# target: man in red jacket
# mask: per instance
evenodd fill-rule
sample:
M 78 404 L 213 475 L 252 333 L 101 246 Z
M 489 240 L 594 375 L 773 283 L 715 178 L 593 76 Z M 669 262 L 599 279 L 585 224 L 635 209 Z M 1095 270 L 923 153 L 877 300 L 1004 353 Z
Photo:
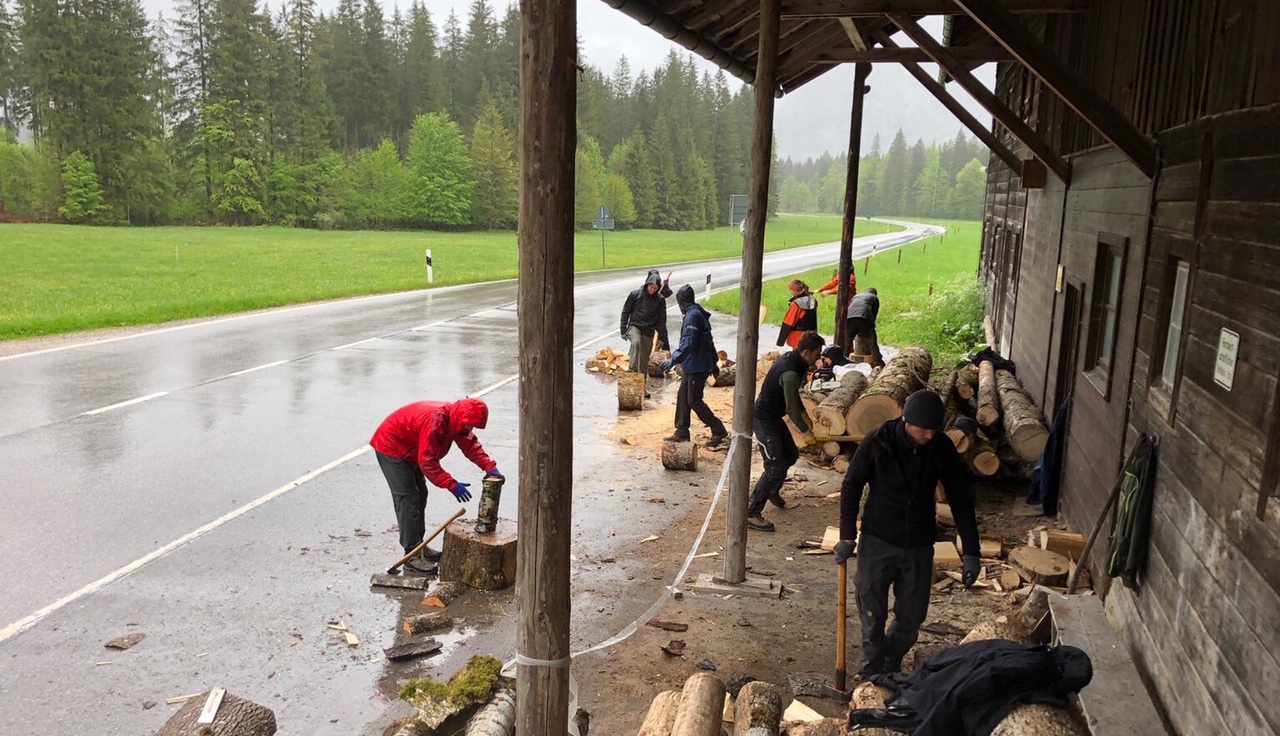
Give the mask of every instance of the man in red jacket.
M 453 403 L 430 401 L 416 402 L 397 409 L 382 422 L 370 441 L 391 491 L 400 531 L 400 542 L 406 554 L 422 543 L 425 532 L 424 513 L 428 495 L 427 480 L 436 486 L 450 491 L 461 504 L 472 499 L 468 485 L 456 480 L 442 468 L 440 461 L 456 444 L 466 457 L 488 475 L 502 477 L 494 462 L 483 449 L 473 432 L 477 428 L 483 429 L 487 425 L 488 407 L 481 399 L 465 398 Z M 428 574 L 434 572 L 441 553 L 428 546 L 421 555 L 404 564 L 407 571 Z

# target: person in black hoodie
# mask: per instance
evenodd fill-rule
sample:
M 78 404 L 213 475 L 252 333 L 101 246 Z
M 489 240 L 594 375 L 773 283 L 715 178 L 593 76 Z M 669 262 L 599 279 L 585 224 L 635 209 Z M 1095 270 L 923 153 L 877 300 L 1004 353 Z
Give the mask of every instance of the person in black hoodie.
M 660 349 L 670 350 L 667 327 L 666 302 L 663 293 L 663 281 L 658 269 L 650 269 L 642 287 L 629 293 L 621 313 L 620 333 L 630 344 L 629 361 L 629 372 L 647 373 L 655 332 L 658 336 Z M 645 398 L 650 395 L 646 389 Z
M 919 628 L 926 618 L 933 576 L 933 556 L 936 527 L 935 488 L 942 481 L 964 550 L 962 582 L 967 589 L 976 581 L 980 567 L 978 531 L 972 498 L 955 445 L 941 432 L 945 409 L 939 394 L 925 388 L 908 396 L 901 417 L 887 422 L 868 433 L 854 454 L 841 488 L 840 539 L 833 550 L 838 565 L 852 557 L 857 539 L 856 599 L 862 633 L 862 657 L 858 671 L 864 680 L 873 675 L 900 671 L 903 657 L 917 640 Z M 894 587 L 894 620 L 886 632 L 889 587 Z M 857 521 L 864 488 L 870 484 L 859 535 Z
M 728 434 L 725 425 L 703 400 L 705 383 L 713 373 L 718 375 L 717 353 L 712 337 L 709 312 L 695 301 L 694 287 L 686 284 L 676 291 L 675 296 L 683 318 L 679 344 L 669 358 L 659 366 L 664 374 L 678 365 L 683 365 L 682 379 L 678 390 L 675 417 L 675 433 L 667 440 L 685 442 L 690 440 L 690 417 L 691 411 L 713 431 L 706 447 L 713 448 L 721 444 Z

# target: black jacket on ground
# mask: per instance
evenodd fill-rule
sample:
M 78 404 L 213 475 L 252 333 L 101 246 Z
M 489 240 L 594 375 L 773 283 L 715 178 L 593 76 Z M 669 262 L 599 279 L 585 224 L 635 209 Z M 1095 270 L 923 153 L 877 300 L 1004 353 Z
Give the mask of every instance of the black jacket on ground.
M 896 691 L 887 701 L 888 708 L 851 710 L 849 716 L 849 726 L 883 727 L 910 733 L 914 736 L 988 736 L 1016 704 L 1042 703 L 1067 707 L 1069 694 L 1079 692 L 1092 680 L 1091 660 L 1084 651 L 1070 646 L 1046 647 L 996 639 L 972 642 L 947 649 L 929 658 L 914 673 L 879 675 L 871 678 L 871 682 Z
M 868 434 L 858 446 L 842 484 L 841 499 L 841 539 L 852 540 L 856 537 L 858 512 L 865 484 L 870 484 L 870 491 L 863 514 L 862 531 L 899 547 L 933 545 L 936 538 L 936 515 L 935 492 L 938 481 L 942 482 L 965 550 L 978 550 L 979 540 L 973 502 L 960 459 L 953 443 L 940 430 L 927 445 L 917 445 L 906 433 L 904 420 L 899 418 L 887 422 Z
M 624 337 L 629 327 L 636 326 L 643 337 L 651 338 L 656 331 L 662 349 L 670 350 L 667 327 L 667 310 L 666 301 L 660 290 L 654 294 L 649 294 L 647 288 L 651 284 L 663 285 L 660 273 L 656 268 L 648 272 L 645 285 L 629 294 L 622 309 L 620 330 Z
M 849 303 L 846 314 L 846 318 L 865 318 L 874 326 L 879 311 L 880 303 L 877 295 L 869 292 L 862 292 L 853 297 Z

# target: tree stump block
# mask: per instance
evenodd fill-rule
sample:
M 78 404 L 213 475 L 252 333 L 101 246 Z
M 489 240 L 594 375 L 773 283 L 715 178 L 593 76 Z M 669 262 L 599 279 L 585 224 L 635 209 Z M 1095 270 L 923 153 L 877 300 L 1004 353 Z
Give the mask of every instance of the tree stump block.
M 664 468 L 671 470 L 678 470 L 697 471 L 697 445 L 692 442 L 686 442 L 664 441 L 661 452 L 661 458 Z
M 637 411 L 643 409 L 643 402 L 646 377 L 644 373 L 626 371 L 618 374 L 618 405 L 620 410 L 629 411 Z
M 276 719 L 271 709 L 228 693 L 224 697 L 212 724 L 196 724 L 206 704 L 208 692 L 189 701 L 156 732 L 154 736 L 274 736 L 277 731 Z
M 482 590 L 500 590 L 511 586 L 515 583 L 517 548 L 517 523 L 508 519 L 498 519 L 495 532 L 477 533 L 472 525 L 451 525 L 446 529 L 439 569 L 441 581 L 462 583 L 470 587 Z
M 1020 547 L 1009 552 L 1009 562 L 1022 574 L 1023 578 L 1035 584 L 1040 584 L 1052 587 L 1057 586 L 1065 586 L 1072 564 L 1066 557 L 1054 552 L 1028 547 Z

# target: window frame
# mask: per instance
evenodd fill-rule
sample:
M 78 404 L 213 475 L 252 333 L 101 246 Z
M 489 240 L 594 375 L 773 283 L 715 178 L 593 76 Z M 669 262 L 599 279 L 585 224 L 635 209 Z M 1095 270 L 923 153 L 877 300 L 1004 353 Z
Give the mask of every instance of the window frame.
M 1156 330 L 1152 337 L 1147 392 L 1148 400 L 1171 427 L 1175 419 L 1177 402 L 1184 371 L 1185 355 L 1193 293 L 1197 272 L 1197 245 L 1191 238 L 1178 237 L 1170 239 L 1165 253 Z M 1173 358 L 1175 362 L 1172 382 L 1165 383 L 1164 376 L 1167 371 L 1169 337 L 1174 313 L 1178 271 L 1185 266 L 1186 278 L 1183 297 L 1181 319 L 1178 329 L 1179 343 Z
M 1110 401 L 1116 354 L 1120 340 L 1121 316 L 1124 300 L 1124 287 L 1127 265 L 1129 238 L 1116 234 L 1103 232 L 1098 234 L 1089 303 L 1089 332 L 1085 347 L 1085 376 L 1106 400 Z M 1104 349 L 1108 317 L 1111 321 L 1110 345 Z

